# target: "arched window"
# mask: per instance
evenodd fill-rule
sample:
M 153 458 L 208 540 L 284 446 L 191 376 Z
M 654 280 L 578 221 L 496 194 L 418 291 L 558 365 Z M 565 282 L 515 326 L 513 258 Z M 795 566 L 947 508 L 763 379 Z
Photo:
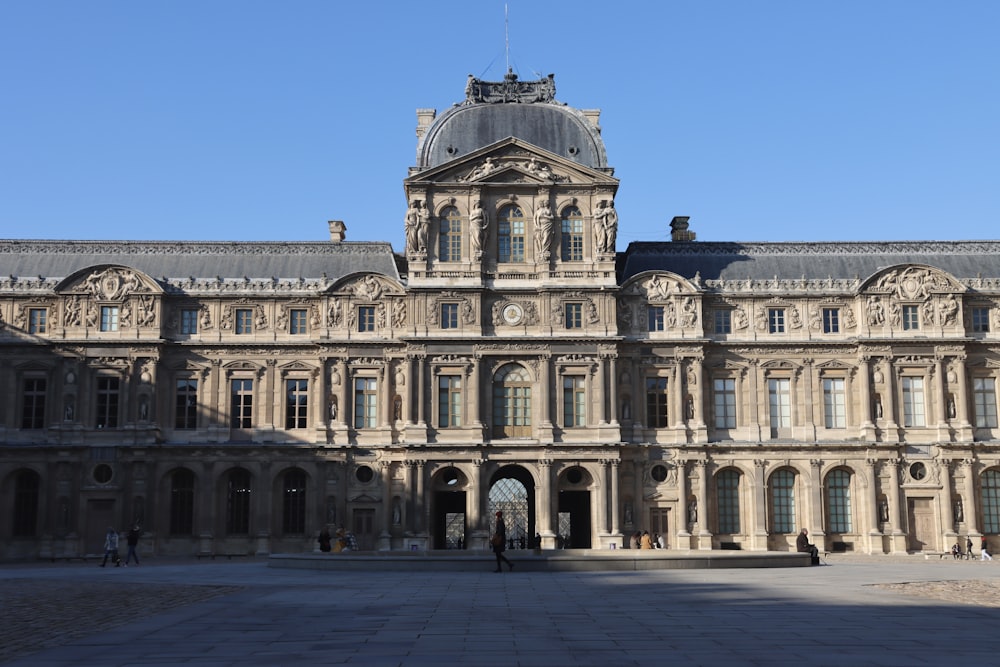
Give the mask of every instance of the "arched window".
M 981 480 L 981 489 L 984 527 L 983 528 L 984 533 L 995 534 L 1000 533 L 1000 471 L 994 470 L 988 470 L 983 473 Z
M 226 499 L 226 533 L 230 535 L 242 535 L 249 534 L 250 528 L 251 489 L 251 475 L 246 469 L 237 468 L 230 471 L 227 476 Z
M 189 469 L 177 469 L 170 475 L 170 535 L 193 535 L 195 476 Z
M 14 494 L 12 531 L 13 537 L 32 537 L 36 535 L 37 527 L 40 483 L 40 477 L 35 471 L 25 469 L 17 472 L 14 487 Z
M 850 493 L 851 474 L 847 470 L 837 469 L 830 472 L 827 477 L 826 492 L 828 527 L 828 532 L 835 533 L 847 533 L 852 531 L 852 525 Z
M 438 237 L 439 245 L 438 260 L 444 262 L 456 262 L 461 260 L 461 243 L 462 239 L 461 226 L 461 220 L 458 209 L 452 205 L 442 210 L 440 217 L 439 233 Z
M 732 468 L 720 472 L 716 477 L 716 481 L 718 516 L 718 532 L 729 534 L 740 533 L 740 512 L 739 493 L 740 473 Z
M 520 207 L 510 205 L 501 209 L 498 216 L 498 262 L 502 263 L 525 262 L 525 215 Z
M 574 206 L 564 208 L 561 214 L 561 260 L 565 262 L 578 262 L 583 260 L 583 217 L 580 209 Z
M 772 531 L 776 533 L 795 533 L 795 507 L 794 496 L 795 472 L 789 469 L 782 469 L 777 471 L 772 475 L 769 489 L 770 493 L 772 521 Z
M 306 473 L 299 469 L 293 469 L 285 473 L 284 477 L 283 500 L 283 534 L 305 534 L 306 495 Z
M 508 364 L 499 369 L 494 377 L 493 390 L 493 437 L 529 437 L 531 433 L 531 379 L 524 368 L 515 364 Z

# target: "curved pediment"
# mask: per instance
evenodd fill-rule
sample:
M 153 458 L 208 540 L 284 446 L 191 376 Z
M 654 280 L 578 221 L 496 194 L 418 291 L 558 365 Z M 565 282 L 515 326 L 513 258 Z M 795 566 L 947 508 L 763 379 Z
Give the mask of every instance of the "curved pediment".
M 687 279 L 672 272 L 658 271 L 647 271 L 634 276 L 623 285 L 622 292 L 629 295 L 644 295 L 648 301 L 662 301 L 679 294 L 696 294 L 700 291 Z
M 346 276 L 332 285 L 327 292 L 344 294 L 349 293 L 362 300 L 377 301 L 386 294 L 401 295 L 405 293 L 403 286 L 396 281 L 382 274 L 364 273 L 355 273 Z
M 937 268 L 927 265 L 897 265 L 878 272 L 862 283 L 860 291 L 864 293 L 890 294 L 899 299 L 913 301 L 926 299 L 930 293 L 963 293 L 967 290 L 954 276 Z
M 54 290 L 58 293 L 85 293 L 97 299 L 111 301 L 121 300 L 132 294 L 146 294 L 153 293 L 160 294 L 164 291 L 157 282 L 145 273 L 124 265 L 98 265 L 79 270 L 60 282 Z

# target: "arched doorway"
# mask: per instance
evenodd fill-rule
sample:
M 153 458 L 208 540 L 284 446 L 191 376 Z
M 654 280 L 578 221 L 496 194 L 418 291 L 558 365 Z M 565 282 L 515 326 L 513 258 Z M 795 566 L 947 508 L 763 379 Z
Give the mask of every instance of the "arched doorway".
M 534 537 L 536 533 L 535 514 L 535 483 L 529 472 L 519 465 L 509 465 L 501 468 L 493 475 L 490 484 L 488 514 L 490 532 L 492 533 L 497 511 L 502 511 L 506 527 L 508 540 L 508 548 L 528 548 L 534 546 Z
M 573 466 L 562 472 L 559 477 L 558 522 L 556 548 L 592 548 L 592 526 L 590 489 L 592 485 L 592 477 L 582 466 Z
M 430 517 L 431 548 L 436 549 L 464 549 L 467 545 L 467 519 L 466 510 L 468 479 L 462 471 L 453 466 L 448 466 L 434 473 L 431 480 L 433 492 L 433 504 Z

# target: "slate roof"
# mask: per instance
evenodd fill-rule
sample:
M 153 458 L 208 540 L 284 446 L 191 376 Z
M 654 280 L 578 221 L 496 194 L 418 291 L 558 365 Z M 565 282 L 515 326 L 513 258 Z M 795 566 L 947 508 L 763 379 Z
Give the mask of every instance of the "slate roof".
M 377 273 L 400 280 L 391 245 L 385 242 L 233 242 L 0 240 L 0 276 L 64 278 L 84 268 L 108 264 L 123 265 L 145 273 L 154 279 L 203 279 L 219 277 L 226 279 L 319 279 L 325 275 L 331 282 L 352 273 L 365 272 Z
M 626 249 L 622 263 L 622 282 L 642 272 L 652 270 L 670 271 L 686 278 L 693 278 L 697 272 L 702 280 L 789 279 L 866 279 L 882 269 L 901 264 L 924 264 L 939 268 L 961 280 L 1000 276 L 1000 241 L 902 241 L 872 242 L 786 242 L 780 243 L 758 242 L 697 242 L 632 242 Z

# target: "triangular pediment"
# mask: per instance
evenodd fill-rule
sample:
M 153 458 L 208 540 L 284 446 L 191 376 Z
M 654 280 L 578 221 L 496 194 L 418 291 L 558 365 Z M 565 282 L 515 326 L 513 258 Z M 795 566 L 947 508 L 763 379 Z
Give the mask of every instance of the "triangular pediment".
M 492 184 L 523 183 L 546 185 L 561 183 L 600 183 L 617 186 L 618 181 L 605 171 L 589 168 L 519 139 L 510 137 L 428 170 L 410 176 L 404 182 L 407 188 L 436 183 Z

